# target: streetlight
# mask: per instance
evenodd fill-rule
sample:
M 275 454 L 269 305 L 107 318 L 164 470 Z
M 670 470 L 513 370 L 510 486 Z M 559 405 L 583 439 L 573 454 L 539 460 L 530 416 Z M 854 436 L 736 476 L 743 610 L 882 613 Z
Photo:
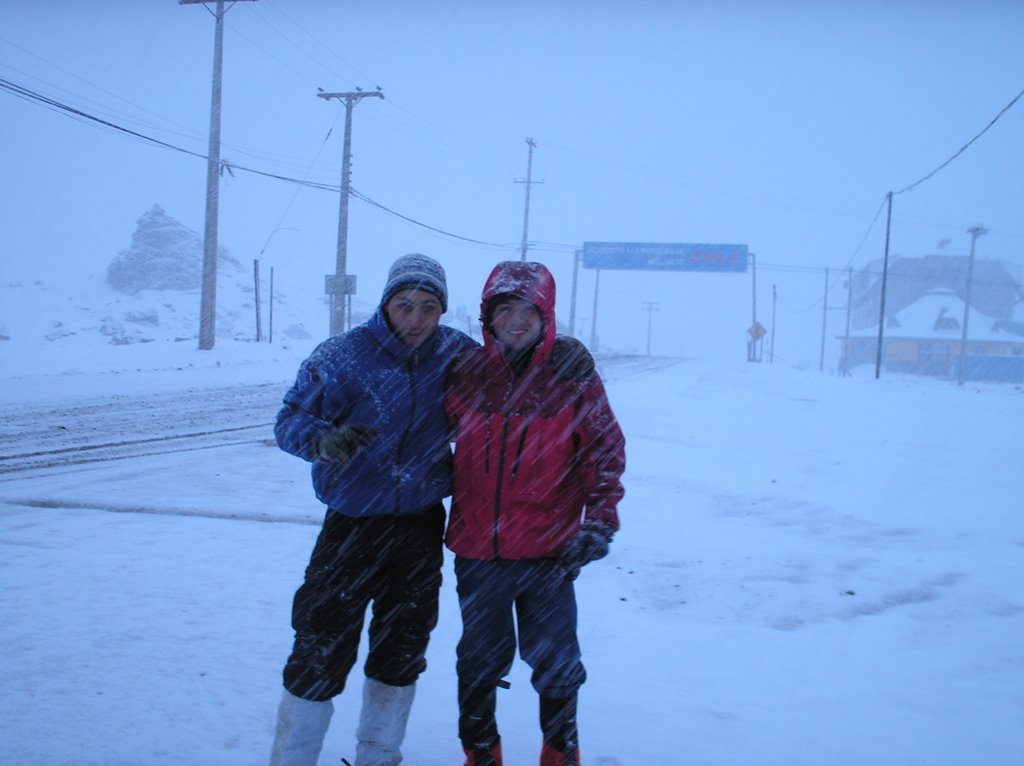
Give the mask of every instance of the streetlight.
M 964 300 L 964 315 L 962 325 L 962 334 L 959 358 L 958 385 L 963 385 L 965 377 L 965 365 L 966 347 L 968 335 L 968 325 L 972 285 L 972 280 L 975 252 L 975 243 L 978 237 L 988 233 L 988 229 L 978 225 L 966 230 L 971 236 L 971 243 L 966 280 Z
M 282 231 L 299 231 L 299 229 L 291 227 L 277 227 L 271 232 L 263 246 L 260 252 L 258 257 L 262 257 L 274 236 L 277 232 Z

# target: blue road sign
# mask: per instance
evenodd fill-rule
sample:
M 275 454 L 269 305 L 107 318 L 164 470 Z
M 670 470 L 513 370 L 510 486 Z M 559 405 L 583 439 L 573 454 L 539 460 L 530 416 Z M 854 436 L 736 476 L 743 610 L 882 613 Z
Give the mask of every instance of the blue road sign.
M 583 268 L 595 269 L 725 272 L 741 273 L 747 271 L 748 251 L 747 245 L 731 244 L 640 243 L 602 242 L 583 242 Z

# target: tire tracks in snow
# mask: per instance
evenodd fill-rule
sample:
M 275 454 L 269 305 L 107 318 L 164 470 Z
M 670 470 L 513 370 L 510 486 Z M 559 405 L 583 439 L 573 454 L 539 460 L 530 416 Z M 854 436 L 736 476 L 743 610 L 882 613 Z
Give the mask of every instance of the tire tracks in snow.
M 33 476 L 53 476 L 72 472 L 86 465 L 257 444 L 273 445 L 271 416 L 278 411 L 287 384 L 265 382 L 228 387 L 217 387 L 89 398 L 58 403 L 42 402 L 0 406 L 0 484 L 31 480 Z M 243 514 L 196 508 L 164 508 L 52 499 L 37 496 L 9 497 L 0 499 L 0 504 L 43 509 L 67 509 L 310 525 L 320 524 L 321 518 L 264 514 Z M 595 360 L 605 383 L 645 376 L 683 362 L 680 358 L 636 356 L 600 356 Z M 268 435 L 259 439 L 252 433 L 261 429 Z

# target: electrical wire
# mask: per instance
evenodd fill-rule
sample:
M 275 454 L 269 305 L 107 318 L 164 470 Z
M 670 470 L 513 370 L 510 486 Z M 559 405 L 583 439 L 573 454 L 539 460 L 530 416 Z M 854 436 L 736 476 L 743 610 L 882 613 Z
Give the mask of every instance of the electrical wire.
M 902 194 L 913 189 L 931 178 L 962 154 L 976 141 L 990 129 L 1024 94 L 1024 90 L 1022 90 L 976 135 L 972 138 L 948 159 L 922 178 L 906 187 L 894 192 L 894 195 Z
M 366 81 L 369 80 L 357 67 L 302 25 L 275 3 L 265 0 L 261 5 L 271 9 L 283 17 L 307 37 Z M 294 41 L 268 20 L 264 14 L 260 12 L 259 6 L 254 5 L 251 10 L 253 14 L 302 54 L 321 67 L 342 79 L 352 82 L 351 78 L 335 71 L 328 65 L 313 56 L 306 47 L 301 45 Z
M 302 191 L 302 187 L 300 184 L 295 190 L 292 196 L 278 220 L 276 225 L 272 230 L 260 252 L 260 256 L 262 256 L 274 234 L 283 227 L 284 221 L 294 204 L 300 191 Z M 303 179 L 303 183 L 307 180 L 323 149 L 326 145 L 334 129 L 342 112 L 338 112 L 333 123 L 324 138 L 324 139 L 310 163 Z
M 48 97 L 12 82 L 4 78 L 0 78 L 0 87 L 18 97 L 28 101 L 34 101 L 56 111 L 65 113 L 75 118 L 95 123 L 101 126 L 140 140 L 197 157 L 206 159 L 205 155 L 171 144 L 124 127 Z
M 93 105 L 100 113 L 107 112 L 129 121 L 133 120 L 144 126 L 160 130 L 194 140 L 204 140 L 188 128 L 135 102 L 85 79 L 78 74 L 62 67 L 5 37 L 0 36 L 0 40 L 66 76 L 84 84 L 90 88 L 111 97 L 132 107 L 140 112 L 150 115 L 161 122 L 174 127 L 173 129 L 154 123 L 147 123 L 115 110 L 90 98 L 79 95 L 78 97 Z M 31 74 L 23 72 L 8 64 L 2 64 L 7 68 L 56 90 L 73 96 L 77 95 L 60 86 L 49 83 Z
M 16 84 L 0 77 L 0 88 L 26 100 L 36 102 L 55 110 L 77 118 L 89 121 L 139 140 L 205 160 L 209 159 L 206 155 L 179 147 L 105 120 Z M 488 242 L 459 235 L 427 224 L 393 210 L 350 187 L 350 195 L 366 203 L 412 224 L 445 236 L 470 243 L 498 249 L 514 249 L 520 246 L 513 244 Z M 237 170 L 276 180 L 284 181 L 306 187 L 340 193 L 340 185 L 326 184 L 286 176 L 232 163 L 222 160 L 220 164 L 222 170 Z
M 1 77 L 0 87 L 23 99 L 36 102 L 54 110 L 147 143 L 173 150 L 208 161 L 206 154 L 183 148 L 130 129 L 61 102 Z M 505 250 L 518 249 L 518 244 L 488 242 L 456 234 L 430 225 L 395 211 L 350 187 L 350 194 L 363 202 L 414 225 L 444 236 L 480 246 Z M 340 185 L 308 181 L 308 176 L 312 168 L 307 169 L 306 178 L 298 179 L 221 160 L 221 170 L 237 170 L 276 180 L 284 181 L 308 188 L 340 193 Z M 986 132 L 1024 95 L 1022 90 L 983 129 L 950 158 L 918 181 L 894 193 L 899 194 L 909 191 L 929 179 L 959 156 Z M 579 249 L 574 245 L 545 242 L 530 242 L 530 249 L 545 252 L 564 252 Z M 884 199 L 862 238 L 842 270 L 847 270 L 863 246 L 874 227 L 885 204 Z M 803 267 L 764 263 L 761 267 L 768 270 L 810 273 L 821 271 L 821 267 Z M 294 201 L 294 196 L 282 216 L 282 221 Z M 555 147 L 568 152 L 564 147 Z M 323 149 L 323 143 L 317 153 Z
M 390 214 L 418 226 L 443 235 L 449 237 L 470 243 L 500 249 L 516 249 L 519 245 L 504 243 L 493 243 L 478 240 L 451 233 L 416 220 L 391 209 L 358 192 L 355 188 L 350 187 L 350 195 Z

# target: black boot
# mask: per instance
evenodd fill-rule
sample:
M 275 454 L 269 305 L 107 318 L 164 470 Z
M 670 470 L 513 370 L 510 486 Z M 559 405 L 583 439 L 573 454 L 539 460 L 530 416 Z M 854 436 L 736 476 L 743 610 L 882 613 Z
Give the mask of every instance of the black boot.
M 578 735 L 576 718 L 577 710 L 577 694 L 563 698 L 540 697 L 540 722 L 543 738 L 541 766 L 573 766 L 579 763 Z
M 459 719 L 459 736 L 472 766 L 501 766 L 500 741 L 496 720 L 496 687 L 472 687 L 460 681 L 458 689 Z

